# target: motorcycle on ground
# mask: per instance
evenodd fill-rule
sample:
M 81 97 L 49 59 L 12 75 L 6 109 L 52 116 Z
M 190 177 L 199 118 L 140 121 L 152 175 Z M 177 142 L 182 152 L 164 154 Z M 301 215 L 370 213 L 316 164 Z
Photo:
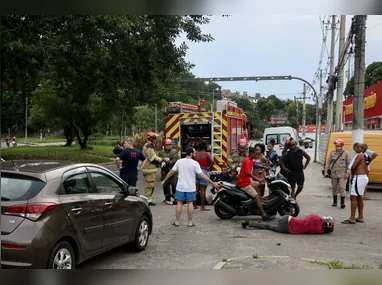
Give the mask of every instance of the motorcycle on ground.
M 215 213 L 220 219 L 230 219 L 236 216 L 240 216 L 261 215 L 256 202 L 249 194 L 239 188 L 235 184 L 220 181 L 218 183 L 221 188 L 216 190 L 218 190 L 213 202 Z M 271 193 L 270 195 L 261 198 L 263 208 L 267 215 L 276 215 L 278 212 L 280 216 L 289 215 L 296 217 L 298 216 L 300 211 L 298 203 L 291 196 L 291 187 L 284 176 L 280 174 L 275 175 L 272 171 L 265 179 L 267 183 Z

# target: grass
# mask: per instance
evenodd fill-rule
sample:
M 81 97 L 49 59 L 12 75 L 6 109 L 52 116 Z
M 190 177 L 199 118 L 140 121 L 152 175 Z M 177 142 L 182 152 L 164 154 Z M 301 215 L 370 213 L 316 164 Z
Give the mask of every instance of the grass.
M 92 146 L 92 150 L 81 150 L 78 145 L 66 147 L 67 146 L 46 146 L 42 147 L 24 146 L 13 147 L 1 150 L 1 157 L 6 160 L 17 160 L 21 159 L 34 160 L 44 159 L 49 160 L 68 160 L 76 162 L 91 163 L 98 163 L 111 162 L 111 158 L 115 157 L 112 152 L 113 148 L 112 146 L 104 145 L 98 145 Z
M 372 267 L 364 265 L 363 266 L 353 265 L 346 265 L 342 262 L 337 260 L 332 260 L 334 261 L 309 261 L 310 263 L 324 265 L 328 267 L 330 269 L 373 269 Z M 381 266 L 380 264 L 379 269 L 382 269 L 382 265 Z
M 27 143 L 54 143 L 61 142 L 66 143 L 66 138 L 64 137 L 48 137 L 42 138 L 40 141 L 40 137 L 28 137 L 27 139 Z M 89 139 L 91 143 L 96 144 L 110 144 L 114 145 L 116 142 L 120 140 L 120 136 L 111 136 L 107 137 L 100 138 L 94 137 L 92 137 Z M 20 137 L 16 140 L 20 143 L 24 143 L 25 142 L 24 137 Z M 1 140 L 5 142 L 5 138 Z

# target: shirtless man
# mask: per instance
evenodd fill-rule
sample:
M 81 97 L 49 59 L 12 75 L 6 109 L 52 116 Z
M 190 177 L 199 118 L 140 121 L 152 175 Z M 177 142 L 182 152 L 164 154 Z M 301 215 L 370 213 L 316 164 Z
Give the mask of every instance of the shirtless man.
M 360 223 L 364 223 L 363 212 L 364 205 L 363 200 L 363 196 L 365 189 L 369 182 L 368 175 L 368 167 L 366 161 L 366 157 L 365 153 L 368 147 L 367 144 L 359 144 L 357 147 L 357 155 L 351 164 L 351 170 L 353 178 L 351 189 L 351 197 L 350 195 L 351 203 L 351 214 L 349 219 L 342 222 L 344 224 L 355 224 L 356 222 Z M 358 207 L 358 218 L 355 218 L 355 214 Z

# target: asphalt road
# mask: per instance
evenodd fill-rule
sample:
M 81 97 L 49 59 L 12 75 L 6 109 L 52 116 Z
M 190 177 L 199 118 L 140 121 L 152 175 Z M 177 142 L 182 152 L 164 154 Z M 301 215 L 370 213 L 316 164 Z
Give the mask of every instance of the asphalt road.
M 380 240 L 382 233 L 382 192 L 369 192 L 370 200 L 365 200 L 365 224 L 343 225 L 341 221 L 348 218 L 350 209 L 348 198 L 346 210 L 332 207 L 330 180 L 322 178 L 321 172 L 322 166 L 311 163 L 306 172 L 306 181 L 305 188 L 298 198 L 301 210 L 300 216 L 316 213 L 322 215 L 332 215 L 336 220 L 336 228 L 332 234 L 326 235 L 309 236 L 305 235 L 299 236 L 286 235 L 265 231 L 242 229 L 240 222 L 242 218 L 234 218 L 230 220 L 220 220 L 214 213 L 213 208 L 208 212 L 203 212 L 196 210 L 194 218 L 196 227 L 187 228 L 186 206 L 182 215 L 182 226 L 177 228 L 171 225 L 175 217 L 175 206 L 168 206 L 163 203 L 163 194 L 158 176 L 154 196 L 154 202 L 158 204 L 152 208 L 154 220 L 154 228 L 148 246 L 144 252 L 138 253 L 131 253 L 122 248 L 117 249 L 94 258 L 79 266 L 79 268 L 96 269 L 205 269 L 212 268 L 223 259 L 256 254 L 263 256 L 275 255 L 324 260 L 338 260 L 351 264 L 378 266 L 382 263 L 382 244 Z M 143 194 L 143 179 L 141 175 L 137 186 Z M 107 167 L 115 172 L 116 167 L 112 165 Z

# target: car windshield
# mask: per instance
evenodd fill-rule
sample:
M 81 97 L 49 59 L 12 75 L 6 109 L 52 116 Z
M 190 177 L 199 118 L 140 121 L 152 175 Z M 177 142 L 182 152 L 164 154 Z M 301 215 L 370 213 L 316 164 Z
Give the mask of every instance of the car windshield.
M 4 177 L 2 173 L 1 182 L 1 201 L 16 201 L 29 200 L 35 196 L 44 188 L 46 184 L 42 181 L 27 177 Z

